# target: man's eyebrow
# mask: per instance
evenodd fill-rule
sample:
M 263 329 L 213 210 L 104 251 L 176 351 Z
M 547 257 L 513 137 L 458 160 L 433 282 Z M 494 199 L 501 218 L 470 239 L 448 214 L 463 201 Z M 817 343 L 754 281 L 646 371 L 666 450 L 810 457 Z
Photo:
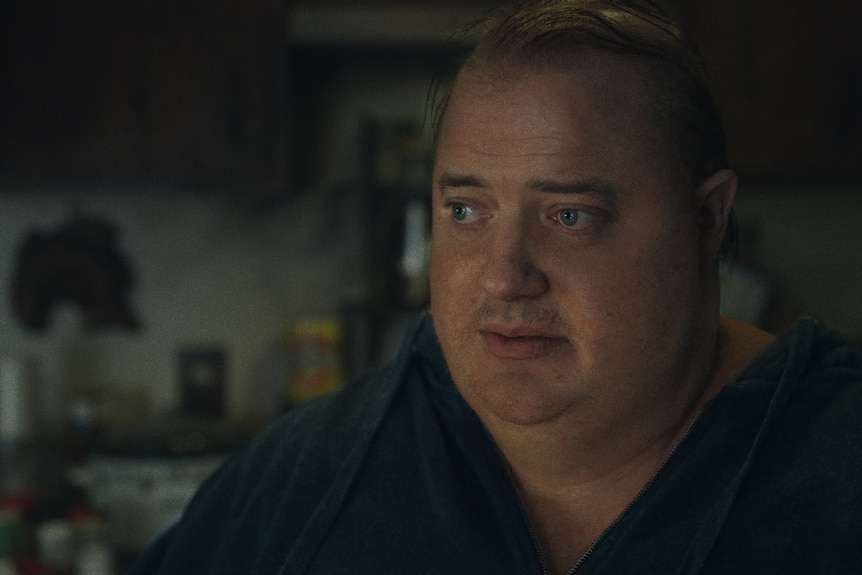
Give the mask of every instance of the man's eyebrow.
M 537 180 L 530 182 L 529 188 L 541 192 L 560 194 L 585 195 L 604 199 L 611 202 L 617 203 L 619 194 L 617 188 L 612 183 L 600 178 L 588 178 L 583 180 L 571 181 L 545 180 Z
M 528 188 L 541 193 L 566 194 L 590 196 L 608 201 L 612 203 L 617 203 L 619 194 L 617 188 L 612 183 L 600 178 L 587 178 L 582 180 L 570 181 L 546 179 L 535 180 L 528 183 Z M 443 172 L 437 180 L 437 189 L 441 191 L 451 188 L 487 188 L 488 184 L 480 178 L 474 175 L 449 173 Z
M 437 188 L 441 191 L 448 188 L 476 187 L 481 188 L 486 187 L 486 185 L 480 178 L 470 175 L 460 174 L 444 173 L 440 175 L 437 181 Z

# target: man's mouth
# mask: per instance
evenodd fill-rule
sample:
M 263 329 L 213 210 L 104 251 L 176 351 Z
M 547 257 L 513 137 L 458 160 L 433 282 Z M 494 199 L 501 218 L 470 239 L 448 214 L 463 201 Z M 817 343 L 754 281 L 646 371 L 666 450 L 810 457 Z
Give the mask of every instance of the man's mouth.
M 539 331 L 526 329 L 491 329 L 479 331 L 488 352 L 492 355 L 501 359 L 522 360 L 538 359 L 548 354 L 562 344 L 566 343 L 567 339 L 551 334 L 543 333 Z

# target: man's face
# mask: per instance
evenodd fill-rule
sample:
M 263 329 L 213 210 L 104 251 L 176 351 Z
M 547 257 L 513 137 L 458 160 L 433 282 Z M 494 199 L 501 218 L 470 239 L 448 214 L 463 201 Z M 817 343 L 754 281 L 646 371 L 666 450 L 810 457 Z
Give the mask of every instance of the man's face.
M 449 369 L 462 395 L 487 423 L 491 417 L 521 424 L 548 422 L 564 415 L 615 412 L 629 415 L 668 402 L 685 379 L 706 376 L 691 366 L 690 359 L 703 344 L 710 313 L 699 246 L 700 237 L 692 191 L 685 173 L 668 159 L 667 144 L 635 102 L 641 89 L 634 67 L 619 58 L 600 55 L 564 72 L 550 70 L 492 74 L 473 67 L 460 73 L 440 129 L 433 176 L 433 227 L 431 261 L 431 307 L 433 320 Z

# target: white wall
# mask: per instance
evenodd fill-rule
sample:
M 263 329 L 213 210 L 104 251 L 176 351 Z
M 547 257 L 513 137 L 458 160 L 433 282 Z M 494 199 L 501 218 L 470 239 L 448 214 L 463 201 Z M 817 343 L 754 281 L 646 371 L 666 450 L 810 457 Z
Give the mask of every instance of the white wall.
M 93 388 L 122 390 L 121 402 L 143 395 L 151 403 L 147 411 L 158 414 L 174 409 L 178 399 L 175 353 L 181 345 L 222 345 L 227 353 L 228 407 L 231 418 L 268 418 L 278 407 L 281 377 L 278 354 L 289 326 L 300 318 L 333 314 L 342 303 L 360 300 L 365 294 L 365 244 L 362 213 L 368 206 L 342 182 L 356 181 L 363 171 L 359 134 L 366 119 L 423 121 L 428 71 L 390 73 L 375 67 L 352 69 L 337 78 L 323 106 L 329 121 L 316 134 L 297 135 L 295 146 L 313 146 L 322 167 L 321 189 L 296 192 L 279 206 L 255 209 L 255 202 L 225 200 L 172 190 L 29 191 L 0 189 L 0 356 L 30 361 L 38 366 L 40 402 L 50 428 L 63 425 L 70 397 Z M 86 333 L 74 308 L 59 309 L 50 328 L 39 336 L 23 330 L 12 313 L 10 292 L 14 262 L 20 244 L 32 231 L 51 232 L 67 221 L 75 212 L 104 217 L 118 225 L 120 251 L 127 257 L 137 277 L 131 300 L 144 325 L 138 335 L 119 331 Z
M 333 313 L 341 302 L 362 297 L 362 236 L 359 197 L 345 192 L 311 192 L 264 211 L 248 204 L 179 193 L 111 191 L 87 193 L 0 193 L 0 355 L 38 364 L 39 403 L 54 429 L 64 420 L 70 394 L 97 388 L 116 388 L 150 397 L 152 413 L 162 413 L 175 408 L 177 384 L 175 354 L 180 345 L 222 345 L 227 353 L 228 407 L 233 418 L 252 416 L 267 417 L 277 405 L 279 375 L 275 361 L 289 324 L 305 316 Z M 92 333 L 84 330 L 79 311 L 72 306 L 57 308 L 49 328 L 41 335 L 24 329 L 13 313 L 11 288 L 18 248 L 31 232 L 54 232 L 76 212 L 106 218 L 117 226 L 119 250 L 131 266 L 136 278 L 131 294 L 132 306 L 144 325 L 138 334 L 116 329 Z
M 801 315 L 811 315 L 842 331 L 855 342 L 862 343 L 862 187 L 768 187 L 747 188 L 743 185 L 736 202 L 743 237 L 742 252 L 744 258 L 759 265 L 775 290 L 774 305 L 767 328 L 781 330 Z

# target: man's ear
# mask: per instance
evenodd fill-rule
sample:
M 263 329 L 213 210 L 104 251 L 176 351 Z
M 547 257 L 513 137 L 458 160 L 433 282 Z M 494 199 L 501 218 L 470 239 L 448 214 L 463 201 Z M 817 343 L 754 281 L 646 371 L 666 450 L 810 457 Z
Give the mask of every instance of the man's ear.
M 701 260 L 706 263 L 711 263 L 717 260 L 721 253 L 722 246 L 729 224 L 731 210 L 736 193 L 738 180 L 735 172 L 727 169 L 722 169 L 711 175 L 698 186 L 694 196 L 696 219 L 699 230 L 699 240 L 701 256 Z

